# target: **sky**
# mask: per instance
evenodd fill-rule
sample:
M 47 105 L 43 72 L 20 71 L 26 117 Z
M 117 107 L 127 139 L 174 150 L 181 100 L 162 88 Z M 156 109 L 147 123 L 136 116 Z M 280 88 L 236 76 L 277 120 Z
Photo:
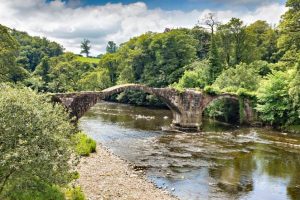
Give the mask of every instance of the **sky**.
M 90 39 L 92 47 L 90 52 L 95 56 L 105 52 L 105 48 L 108 41 L 114 41 L 118 44 L 125 42 L 131 38 L 139 35 L 148 31 L 161 32 L 166 28 L 176 28 L 183 27 L 190 28 L 203 20 L 208 13 L 215 13 L 219 22 L 226 23 L 233 17 L 241 18 L 247 25 L 259 19 L 264 20 L 273 25 L 279 24 L 280 17 L 287 9 L 285 6 L 285 0 L 147 0 L 143 1 L 131 0 L 24 0 L 0 0 L 0 24 L 23 31 L 25 31 L 32 35 L 46 37 L 63 45 L 66 51 L 71 51 L 75 53 L 80 53 L 80 42 L 85 38 Z

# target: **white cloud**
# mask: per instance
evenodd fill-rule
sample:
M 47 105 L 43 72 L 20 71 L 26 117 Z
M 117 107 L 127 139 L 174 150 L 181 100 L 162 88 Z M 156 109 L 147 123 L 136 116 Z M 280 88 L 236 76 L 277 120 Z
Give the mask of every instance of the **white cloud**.
M 183 27 L 193 27 L 199 19 L 203 18 L 206 14 L 214 11 L 208 10 L 178 11 L 179 10 L 167 11 L 160 9 L 149 9 L 145 3 L 139 2 L 126 5 L 120 4 L 108 4 L 100 6 L 94 6 L 76 7 L 68 5 L 60 0 L 56 0 L 48 3 L 44 0 L 0 0 L 0 23 L 9 27 L 28 32 L 29 34 L 43 36 L 60 43 L 69 51 L 79 53 L 80 42 L 85 38 L 90 39 L 92 44 L 92 53 L 96 55 L 104 51 L 106 44 L 109 40 L 113 40 L 119 44 L 126 41 L 132 37 L 136 36 L 148 31 L 159 32 L 163 31 L 166 27 L 170 28 Z M 259 19 L 265 20 L 272 24 L 277 24 L 280 19 L 280 15 L 286 11 L 285 6 L 277 3 L 272 3 L 258 7 L 255 11 L 241 12 L 229 10 L 216 11 L 218 19 L 223 22 L 227 22 L 232 17 L 239 17 L 247 24 Z

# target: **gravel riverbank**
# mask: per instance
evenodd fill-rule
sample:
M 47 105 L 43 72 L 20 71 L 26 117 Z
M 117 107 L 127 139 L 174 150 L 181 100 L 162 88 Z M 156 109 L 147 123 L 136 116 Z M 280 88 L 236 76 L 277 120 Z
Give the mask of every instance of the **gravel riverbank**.
M 155 187 L 152 183 L 148 182 L 143 173 L 133 170 L 129 163 L 121 159 L 107 150 L 99 142 L 97 145 L 97 152 L 92 154 L 88 157 L 81 158 L 81 162 L 78 166 L 78 171 L 81 177 L 76 181 L 80 185 L 88 200 L 176 200 L 177 198 L 173 197 L 166 191 L 161 190 Z

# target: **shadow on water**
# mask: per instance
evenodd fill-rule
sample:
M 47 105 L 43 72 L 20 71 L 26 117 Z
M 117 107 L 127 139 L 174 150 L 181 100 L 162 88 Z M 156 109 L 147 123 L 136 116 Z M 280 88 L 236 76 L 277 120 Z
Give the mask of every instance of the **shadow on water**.
M 130 161 L 139 169 L 146 169 L 147 176 L 159 187 L 167 189 L 181 199 L 281 199 L 300 199 L 300 137 L 283 134 L 265 129 L 249 128 L 238 128 L 215 123 L 206 119 L 204 123 L 203 131 L 198 133 L 183 133 L 160 131 L 170 125 L 172 118 L 170 110 L 144 108 L 112 103 L 102 102 L 93 107 L 80 121 L 80 127 L 92 137 L 121 157 Z

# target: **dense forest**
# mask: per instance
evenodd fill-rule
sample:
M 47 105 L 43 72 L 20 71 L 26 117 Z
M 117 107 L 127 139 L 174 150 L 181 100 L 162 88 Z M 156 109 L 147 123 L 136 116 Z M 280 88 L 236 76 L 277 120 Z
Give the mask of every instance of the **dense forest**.
M 70 52 L 65 52 L 62 46 L 45 38 L 33 37 L 25 33 L 0 25 L 0 111 L 1 115 L 0 122 L 0 194 L 6 199 L 16 199 L 9 191 L 22 189 L 28 191 L 38 183 L 41 191 L 50 190 L 57 195 L 56 199 L 62 198 L 56 185 L 60 186 L 69 182 L 75 175 L 68 172 L 68 161 L 71 157 L 68 148 L 61 144 L 68 142 L 66 134 L 76 131 L 69 124 L 63 109 L 58 106 L 54 109 L 41 93 L 47 93 L 95 90 L 101 90 L 114 85 L 126 83 L 140 83 L 155 87 L 172 87 L 180 91 L 187 87 L 211 93 L 233 93 L 245 98 L 251 99 L 262 123 L 277 128 L 284 128 L 294 130 L 299 130 L 300 118 L 300 0 L 288 0 L 286 5 L 289 9 L 283 16 L 278 26 L 272 26 L 264 21 L 257 21 L 250 24 L 244 24 L 242 20 L 235 18 L 224 24 L 219 23 L 212 13 L 203 22 L 190 29 L 186 28 L 168 29 L 161 33 L 148 32 L 117 46 L 112 40 L 108 44 L 106 53 L 98 58 L 85 58 Z M 159 101 L 153 96 L 139 92 L 125 91 L 114 98 L 121 102 L 129 102 L 138 104 L 159 105 Z M 230 122 L 233 107 L 225 100 L 214 104 L 207 112 L 208 116 Z M 11 153 L 16 144 L 24 142 L 34 146 L 21 148 Z M 22 139 L 18 136 L 25 130 L 29 130 L 27 139 Z M 37 147 L 49 143 L 49 148 L 41 151 Z M 17 193 L 24 199 L 33 193 Z M 42 163 L 43 168 L 37 169 L 35 163 Z M 25 156 L 23 161 L 18 161 L 19 155 Z M 22 102 L 26 100 L 26 107 L 21 106 Z M 36 137 L 44 138 L 38 143 Z M 54 151 L 53 146 L 63 148 L 58 148 Z M 38 134 L 37 130 L 44 134 Z M 83 52 L 88 54 L 88 50 Z

